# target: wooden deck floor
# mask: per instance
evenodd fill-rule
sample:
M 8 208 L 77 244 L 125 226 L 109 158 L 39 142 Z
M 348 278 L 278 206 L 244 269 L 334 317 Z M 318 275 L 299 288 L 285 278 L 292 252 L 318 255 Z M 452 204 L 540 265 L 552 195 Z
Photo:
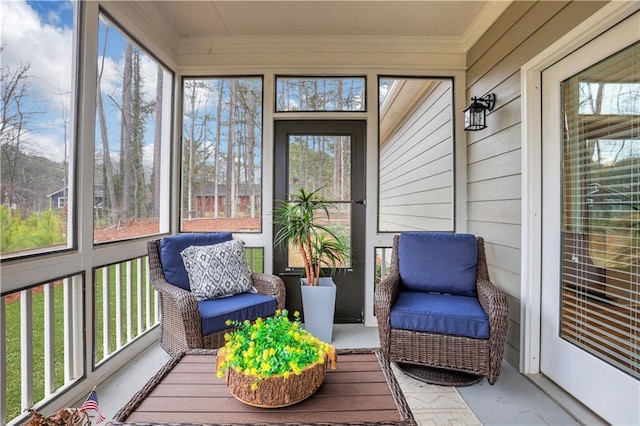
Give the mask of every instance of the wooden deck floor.
M 215 356 L 211 354 L 187 354 L 179 360 L 173 360 L 125 407 L 116 416 L 114 424 L 144 423 L 247 424 L 265 423 L 270 424 L 312 424 L 316 423 L 331 424 L 413 424 L 413 419 L 394 377 L 379 360 L 375 353 L 355 353 L 339 354 L 337 370 L 329 370 L 322 385 L 315 394 L 303 402 L 287 407 L 275 409 L 255 408 L 239 402 L 229 393 L 223 380 L 215 376 Z

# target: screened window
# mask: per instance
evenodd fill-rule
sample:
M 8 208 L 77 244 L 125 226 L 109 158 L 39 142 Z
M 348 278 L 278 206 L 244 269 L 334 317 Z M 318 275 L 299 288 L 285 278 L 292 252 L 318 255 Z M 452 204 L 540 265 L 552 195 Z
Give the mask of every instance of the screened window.
M 327 111 L 366 111 L 365 93 L 366 81 L 365 77 L 292 77 L 276 76 L 276 112 L 289 112 L 293 111 L 304 112 Z
M 562 269 L 561 336 L 572 343 L 635 376 L 640 377 L 639 359 L 640 295 L 640 115 L 640 42 L 572 77 L 562 83 L 564 128 L 563 173 L 563 265 Z
M 94 239 L 95 243 L 139 237 L 168 231 L 169 198 L 168 194 L 169 170 L 169 147 L 173 75 L 161 64 L 132 40 L 105 15 L 101 14 L 99 22 L 98 55 L 98 88 L 96 110 L 94 210 Z
M 262 208 L 261 190 L 262 140 L 262 79 L 257 77 L 227 77 L 223 78 L 188 79 L 183 80 L 182 190 L 181 199 L 181 231 L 210 231 L 256 232 L 261 230 L 260 220 Z
M 1 90 L 0 163 L 0 256 L 4 258 L 71 247 L 75 238 L 70 232 L 73 221 L 73 188 L 69 171 L 73 166 L 75 112 L 73 98 L 76 64 L 74 53 L 74 21 L 78 4 L 70 2 L 30 1 L 3 1 L 1 14 L 2 41 L 0 45 Z M 69 205 L 56 202 L 61 194 L 69 197 Z
M 381 77 L 379 81 L 379 208 L 378 227 L 380 232 L 423 231 L 454 231 L 454 169 L 453 83 L 450 79 Z

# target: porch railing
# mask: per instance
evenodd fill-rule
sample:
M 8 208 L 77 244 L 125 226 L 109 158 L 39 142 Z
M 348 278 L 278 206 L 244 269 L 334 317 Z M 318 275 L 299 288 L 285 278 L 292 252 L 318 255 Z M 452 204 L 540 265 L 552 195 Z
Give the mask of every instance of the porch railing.
M 2 296 L 0 300 L 0 388 L 3 396 L 0 400 L 0 424 L 17 424 L 29 416 L 27 409 L 32 408 L 36 410 L 82 379 L 88 368 L 94 368 L 157 325 L 159 321 L 158 299 L 150 284 L 148 275 L 147 258 L 144 256 L 93 269 L 93 279 L 87 281 L 83 273 L 59 278 Z M 94 324 L 85 324 L 87 286 L 94 282 L 93 300 Z M 93 342 L 94 360 L 87 361 L 85 354 L 86 341 Z
M 40 409 L 66 390 L 78 384 L 92 370 L 97 368 L 155 327 L 160 322 L 159 299 L 150 282 L 147 256 L 142 256 L 96 267 L 87 274 L 83 272 L 53 279 L 45 283 L 38 283 L 0 297 L 0 418 L 0 424 L 16 425 L 29 417 L 28 408 Z M 246 250 L 250 270 L 257 272 L 264 272 L 264 248 L 249 246 Z M 92 358 L 87 356 L 87 344 L 91 345 Z M 86 324 L 86 318 L 95 318 L 93 322 Z M 86 300 L 91 300 L 92 306 L 86 306 Z M 86 315 L 89 308 L 94 315 Z

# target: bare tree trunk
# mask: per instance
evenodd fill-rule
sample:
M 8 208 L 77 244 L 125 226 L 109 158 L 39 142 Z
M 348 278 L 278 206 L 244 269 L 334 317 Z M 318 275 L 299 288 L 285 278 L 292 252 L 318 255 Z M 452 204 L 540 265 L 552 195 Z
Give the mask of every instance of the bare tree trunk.
M 214 217 L 219 218 L 219 192 L 218 188 L 219 182 L 219 163 L 221 159 L 220 156 L 220 148 L 221 130 L 222 126 L 221 119 L 222 101 L 224 89 L 224 80 L 219 80 L 217 94 L 217 111 L 216 122 L 217 126 L 216 131 L 216 140 L 214 164 Z
M 337 137 L 334 144 L 333 173 L 333 180 L 334 196 L 339 199 L 343 199 L 344 194 L 343 191 L 344 184 L 343 183 L 344 172 L 343 165 L 343 148 L 344 150 L 343 141 L 343 137 Z M 343 107 L 342 96 L 343 83 L 341 79 L 338 79 L 335 96 L 336 96 L 337 109 L 341 111 Z
M 125 61 L 123 75 L 122 112 L 121 154 L 122 180 L 122 209 L 120 219 L 126 226 L 131 214 L 131 189 L 133 177 L 131 149 L 132 138 L 131 135 L 131 128 L 132 80 L 132 45 L 130 41 L 127 41 L 125 52 Z
M 106 52 L 106 48 L 109 28 L 108 24 L 105 29 L 105 33 L 100 70 L 98 75 L 97 94 L 97 105 L 101 138 L 102 142 L 103 158 L 103 165 L 105 173 L 106 187 L 108 200 L 110 223 L 115 224 L 117 220 L 117 213 L 120 209 L 115 189 L 113 168 L 111 159 L 106 121 L 104 109 L 104 105 L 101 88 L 101 79 L 103 74 Z
M 2 171 L 5 200 L 10 216 L 17 202 L 17 182 L 22 154 L 21 145 L 23 141 L 22 137 L 25 132 L 26 117 L 22 107 L 22 101 L 26 93 L 28 85 L 28 71 L 31 64 L 21 64 L 18 69 L 11 73 L 8 69 L 2 68 L 2 120 L 0 129 L 2 153 L 4 166 Z
M 155 108 L 154 150 L 153 161 L 153 167 L 154 203 L 154 217 L 160 217 L 160 190 L 161 178 L 160 174 L 161 168 L 162 128 L 163 98 L 163 79 L 164 73 L 162 68 L 159 64 L 157 68 Z
M 226 180 L 225 203 L 225 213 L 226 217 L 235 217 L 235 201 L 234 197 L 235 176 L 234 156 L 235 150 L 235 135 L 236 105 L 237 80 L 232 80 L 230 103 L 229 134 L 227 148 L 227 161 Z
M 194 84 L 190 88 L 192 93 L 188 96 L 190 107 L 190 125 L 188 137 L 188 164 L 186 188 L 187 192 L 187 216 L 189 220 L 192 219 L 192 213 L 193 209 L 192 205 L 193 197 L 193 172 L 194 166 L 195 129 L 196 113 L 196 84 Z

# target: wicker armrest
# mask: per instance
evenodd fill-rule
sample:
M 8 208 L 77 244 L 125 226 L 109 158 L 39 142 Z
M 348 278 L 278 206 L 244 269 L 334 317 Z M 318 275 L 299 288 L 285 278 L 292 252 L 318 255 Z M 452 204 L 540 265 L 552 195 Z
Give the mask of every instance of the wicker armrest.
M 200 334 L 201 324 L 201 320 L 198 306 L 196 298 L 191 292 L 170 284 L 163 278 L 159 279 L 157 278 L 152 280 L 152 283 L 155 289 L 160 293 L 162 297 L 166 298 L 170 301 L 175 304 L 182 318 L 182 321 L 186 330 L 196 330 Z
M 490 349 L 488 381 L 493 384 L 498 376 L 500 371 L 500 364 L 503 357 L 508 325 L 508 301 L 506 296 L 501 290 L 486 279 L 479 279 L 477 285 L 479 302 L 489 317 L 490 326 L 489 351 Z
M 506 330 L 506 328 L 508 321 L 508 302 L 506 296 L 501 290 L 488 280 L 484 279 L 479 279 L 477 284 L 478 296 L 479 301 L 484 310 L 487 314 L 489 318 L 492 333 L 503 328 Z
M 390 323 L 390 309 L 397 297 L 400 278 L 398 271 L 392 270 L 390 274 L 384 279 L 380 283 L 375 290 L 375 315 L 377 319 L 380 341 L 380 345 L 382 350 L 388 358 L 390 347 L 389 349 L 390 334 L 391 330 Z
M 285 309 L 285 285 L 281 278 L 275 275 L 263 273 L 257 273 L 253 272 L 251 277 L 254 287 L 262 294 L 269 295 L 276 298 L 277 302 L 277 309 Z

